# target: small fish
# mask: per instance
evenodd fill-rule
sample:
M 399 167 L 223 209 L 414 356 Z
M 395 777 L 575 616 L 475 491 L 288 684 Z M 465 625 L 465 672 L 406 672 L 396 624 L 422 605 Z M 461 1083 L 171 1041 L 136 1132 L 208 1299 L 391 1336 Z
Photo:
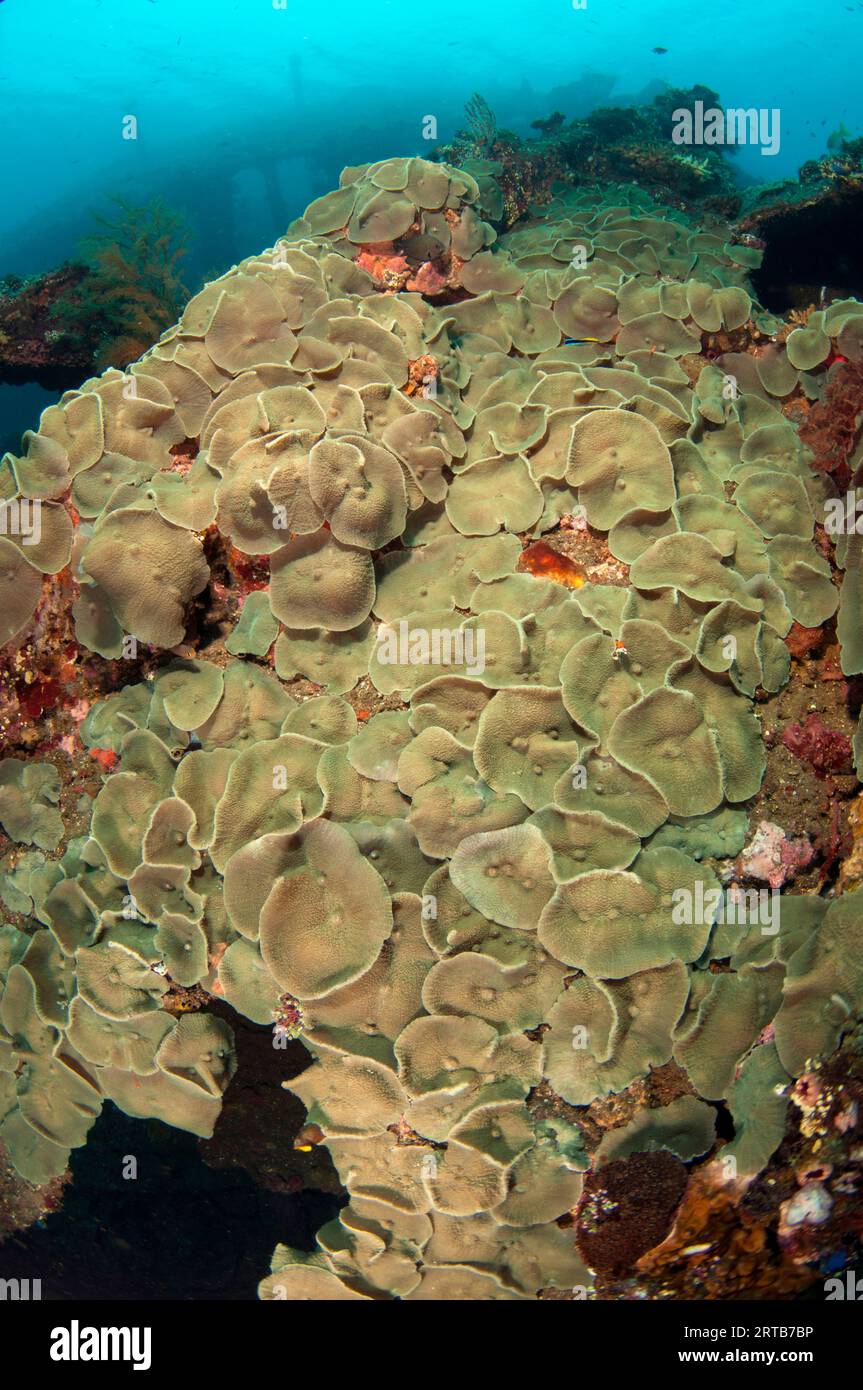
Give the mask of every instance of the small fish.
M 293 1145 L 294 1149 L 300 1152 L 311 1152 L 315 1146 L 319 1144 L 324 1137 L 323 1132 L 319 1126 L 313 1123 L 306 1123 L 299 1131 L 295 1137 Z
M 658 46 L 651 49 L 654 54 L 662 55 L 667 54 L 669 50 L 666 47 Z
M 591 338 L 564 338 L 564 345 L 584 345 L 592 343 L 598 343 L 600 339 L 593 337 Z

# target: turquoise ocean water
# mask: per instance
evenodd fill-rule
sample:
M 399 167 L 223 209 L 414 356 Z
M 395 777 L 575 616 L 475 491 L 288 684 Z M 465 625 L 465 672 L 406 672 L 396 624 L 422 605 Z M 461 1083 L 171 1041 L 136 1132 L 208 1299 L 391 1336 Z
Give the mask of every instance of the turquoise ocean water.
M 781 144 L 774 157 L 746 147 L 733 158 L 741 182 L 793 176 L 802 161 L 825 154 L 829 134 L 842 124 L 854 135 L 863 134 L 863 93 L 859 80 L 863 40 L 863 0 L 734 0 L 718 6 L 674 0 L 439 0 L 428 6 L 385 0 L 366 6 L 345 0 L 0 0 L 0 275 L 37 275 L 74 256 L 80 237 L 92 229 L 92 212 L 107 211 L 116 194 L 139 205 L 158 195 L 186 216 L 191 233 L 183 277 L 191 287 L 274 240 L 311 199 L 336 185 L 342 167 L 392 154 L 429 153 L 427 116 L 435 116 L 438 140 L 446 144 L 464 122 L 464 102 L 481 91 L 505 128 L 530 136 L 530 123 L 560 109 L 571 120 L 601 105 L 646 101 L 667 86 L 711 86 L 726 105 L 780 110 Z M 12 447 L 54 397 L 37 385 L 0 386 L 0 446 Z M 137 138 L 123 138 L 133 116 Z
M 392 154 L 427 153 L 422 119 L 434 114 L 444 143 L 463 122 L 463 103 L 477 90 L 487 98 L 503 126 L 526 135 L 532 121 L 560 108 L 571 119 L 597 106 L 648 97 L 662 85 L 707 84 L 728 104 L 781 109 L 782 143 L 775 157 L 744 149 L 735 160 L 742 178 L 784 177 L 825 150 L 827 134 L 842 121 L 853 134 L 863 134 L 863 4 L 858 0 L 735 0 L 718 6 L 673 0 L 588 0 L 583 9 L 566 0 L 437 0 L 431 6 L 384 0 L 366 6 L 344 0 L 211 0 L 0 0 L 0 274 L 40 272 L 72 254 L 91 210 L 113 192 L 139 202 L 158 193 L 187 213 L 193 226 L 195 267 L 220 267 L 272 241 L 311 198 L 335 185 L 342 166 Z M 137 140 L 123 139 L 124 117 L 137 119 Z

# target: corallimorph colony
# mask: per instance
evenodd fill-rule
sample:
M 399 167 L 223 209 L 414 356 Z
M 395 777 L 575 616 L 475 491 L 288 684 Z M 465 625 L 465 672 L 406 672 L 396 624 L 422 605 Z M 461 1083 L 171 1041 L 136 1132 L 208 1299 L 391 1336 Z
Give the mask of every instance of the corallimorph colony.
M 0 822 L 24 851 L 11 884 L 30 924 L 0 928 L 0 1135 L 21 1175 L 38 1184 L 62 1173 L 109 1097 L 124 1111 L 210 1136 L 236 1065 L 231 1027 L 205 1009 L 178 1016 L 161 1005 L 170 986 L 201 987 L 256 1023 L 299 1033 L 315 1062 L 293 1083 L 351 1198 L 311 1255 L 279 1246 L 263 1298 L 523 1299 L 592 1282 L 562 1218 L 577 1206 L 589 1161 L 570 1112 L 677 1061 L 692 1092 L 613 1131 L 592 1164 L 658 1148 L 690 1161 L 715 1145 L 716 1101 L 726 1101 L 735 1132 L 720 1154 L 741 1191 L 780 1144 L 791 1079 L 835 1047 L 863 1003 L 863 897 L 783 893 L 779 930 L 738 920 L 721 866 L 741 851 L 766 759 L 753 696 L 787 682 L 791 621 L 813 629 L 832 617 L 840 594 L 814 537 L 833 484 L 815 471 L 781 403 L 794 392 L 818 400 L 832 359 L 863 357 L 863 304 L 838 302 L 780 340 L 747 283 L 760 252 L 627 189 L 563 191 L 526 226 L 496 237 L 494 168 L 394 159 L 348 170 L 272 250 L 245 261 L 191 299 L 179 323 L 124 373 L 111 369 L 64 395 L 2 468 L 0 498 L 41 501 L 40 539 L 0 538 L 3 642 L 20 640 L 53 582 L 71 566 L 78 644 L 105 659 L 122 658 L 130 638 L 163 656 L 153 679 L 121 688 L 92 707 L 80 730 L 86 746 L 118 755 L 93 804 L 89 834 L 60 846 L 57 771 L 34 759 L 0 761 Z M 517 568 L 524 543 L 576 518 L 606 541 L 621 579 L 569 588 Z M 209 586 L 216 546 L 265 577 L 249 594 L 217 662 L 186 646 L 189 604 Z M 863 671 L 861 539 L 840 544 L 842 670 Z M 759 351 L 728 351 L 693 374 L 681 365 L 709 333 L 734 333 L 760 328 Z M 370 714 L 349 697 L 364 676 L 381 698 Z M 300 676 L 320 691 L 300 702 L 285 688 Z M 535 1107 L 538 1092 L 567 1104 Z

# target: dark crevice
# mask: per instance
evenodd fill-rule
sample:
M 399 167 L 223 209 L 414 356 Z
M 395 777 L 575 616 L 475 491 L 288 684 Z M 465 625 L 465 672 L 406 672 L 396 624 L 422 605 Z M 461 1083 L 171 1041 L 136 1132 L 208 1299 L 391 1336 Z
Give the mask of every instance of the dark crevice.
M 312 1190 L 290 1195 L 260 1188 L 245 1169 L 214 1170 L 205 1163 L 195 1137 L 157 1121 L 131 1119 L 108 1102 L 84 1146 L 72 1152 L 72 1182 L 65 1190 L 62 1208 L 33 1227 L 9 1237 L 0 1247 L 0 1272 L 5 1278 L 42 1279 L 42 1300 L 255 1300 L 259 1281 L 268 1271 L 273 1248 L 278 1240 L 312 1250 L 317 1229 L 338 1212 L 339 1198 Z M 131 1155 L 137 1162 L 137 1178 L 122 1177 Z
M 156 1120 L 132 1119 L 107 1101 L 84 1146 L 71 1151 L 71 1181 L 64 1190 L 60 1209 L 0 1242 L 0 1278 L 41 1279 L 42 1300 L 255 1300 L 259 1281 L 269 1272 L 273 1247 L 280 1242 L 305 1251 L 314 1249 L 317 1230 L 336 1215 L 345 1199 L 327 1150 L 297 1153 L 293 1141 L 306 1116 L 303 1105 L 282 1086 L 310 1063 L 309 1054 L 298 1041 L 275 1049 L 271 1029 L 252 1024 L 215 999 L 210 1011 L 229 1020 L 236 1034 L 239 1067 L 226 1095 L 213 1138 L 205 1140 Z
M 841 196 L 837 194 L 808 205 L 787 208 L 764 223 L 761 233 L 767 243 L 761 267 L 753 272 L 751 278 L 758 299 L 770 311 L 780 315 L 828 300 L 852 297 L 863 299 L 863 240 L 860 230 L 863 219 L 863 194 L 863 190 Z

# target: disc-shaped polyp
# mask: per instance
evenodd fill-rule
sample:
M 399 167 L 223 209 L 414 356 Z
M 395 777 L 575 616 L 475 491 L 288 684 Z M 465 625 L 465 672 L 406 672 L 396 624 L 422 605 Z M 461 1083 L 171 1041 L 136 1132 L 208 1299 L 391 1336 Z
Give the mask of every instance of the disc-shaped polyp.
M 365 860 L 347 830 L 330 822 L 316 821 L 298 831 L 306 863 L 275 882 L 260 915 L 261 950 L 265 961 L 281 988 L 300 998 L 317 998 L 358 977 L 373 964 L 392 929 L 391 898 L 382 879 Z
M 672 814 L 686 816 L 701 814 L 715 809 L 723 797 L 723 772 L 715 739 L 697 699 L 686 692 L 659 688 L 621 713 L 618 717 L 609 737 L 609 752 L 624 766 L 649 778 L 663 795 Z
M 375 581 L 373 564 L 368 551 L 342 545 L 327 529 L 291 540 L 271 557 L 270 600 L 274 615 L 292 629 L 305 629 L 323 626 L 332 631 L 346 631 L 356 627 L 368 617 L 375 596 Z
M 675 499 L 674 477 L 670 454 L 657 429 L 651 422 L 630 411 L 618 410 L 599 410 L 582 417 L 574 424 L 566 474 L 567 483 L 579 489 L 579 499 L 586 509 L 588 522 L 607 531 L 628 512 L 638 508 L 661 512 L 670 507 Z

